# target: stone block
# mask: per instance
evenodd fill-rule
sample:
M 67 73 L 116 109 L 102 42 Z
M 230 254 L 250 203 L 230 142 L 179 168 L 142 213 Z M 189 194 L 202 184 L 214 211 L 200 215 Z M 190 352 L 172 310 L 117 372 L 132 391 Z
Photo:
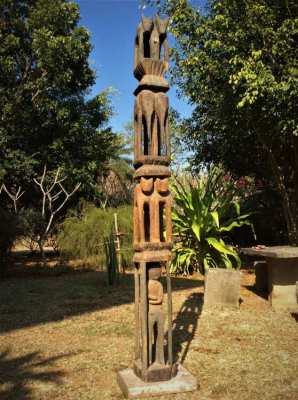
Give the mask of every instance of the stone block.
M 215 269 L 209 269 L 205 279 L 204 307 L 217 306 L 228 306 L 236 308 L 240 307 L 239 306 L 240 288 L 240 284 L 241 272 L 240 271 L 217 268 Z
M 298 258 L 285 258 L 281 259 L 275 258 L 267 259 L 268 264 L 269 280 L 269 284 L 270 292 L 269 299 L 274 310 L 279 310 L 286 309 L 296 311 L 297 309 L 296 284 L 298 277 Z
M 133 398 L 142 398 L 156 396 L 161 396 L 167 394 L 182 393 L 197 390 L 197 379 L 179 364 L 177 375 L 173 378 L 167 381 L 159 382 L 145 382 L 135 375 L 132 369 L 127 369 L 117 372 L 117 382 L 125 397 L 130 399 Z

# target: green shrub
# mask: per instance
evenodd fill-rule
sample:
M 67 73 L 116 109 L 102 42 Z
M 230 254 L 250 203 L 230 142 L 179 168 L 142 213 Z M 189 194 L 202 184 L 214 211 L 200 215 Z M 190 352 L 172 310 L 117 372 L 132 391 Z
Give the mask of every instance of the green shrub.
M 6 210 L 0 208 L 0 274 L 6 270 L 7 266 L 7 259 L 13 245 L 19 234 L 19 226 L 17 217 L 13 214 Z
M 121 234 L 121 250 L 123 259 L 127 264 L 131 264 L 132 250 L 132 210 L 130 206 L 125 206 L 117 208 L 109 208 L 103 209 L 88 205 L 82 211 L 80 216 L 68 216 L 61 225 L 61 229 L 58 235 L 58 246 L 61 253 L 68 258 L 85 260 L 89 258 L 95 258 L 97 265 L 106 266 L 105 245 L 106 241 L 109 240 L 110 236 L 114 231 L 114 214 L 117 213 L 119 230 Z
M 173 186 L 173 193 L 175 197 L 175 204 L 172 215 L 173 223 L 173 230 L 175 241 L 173 261 L 171 267 L 172 273 L 182 273 L 187 274 L 194 270 L 199 269 L 203 274 L 209 267 L 216 267 L 235 268 L 240 267 L 240 259 L 236 249 L 232 244 L 228 233 L 245 225 L 252 226 L 248 219 L 249 213 L 241 215 L 239 199 L 237 197 L 237 189 L 230 181 L 225 179 L 225 173 L 219 168 L 213 166 L 208 173 L 203 174 L 199 179 L 192 178 L 183 183 L 178 181 Z

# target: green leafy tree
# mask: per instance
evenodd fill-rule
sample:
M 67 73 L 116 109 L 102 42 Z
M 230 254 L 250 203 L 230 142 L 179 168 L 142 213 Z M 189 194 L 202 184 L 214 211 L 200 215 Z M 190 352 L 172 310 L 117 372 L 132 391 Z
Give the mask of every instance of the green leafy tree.
M 175 39 L 175 46 L 172 52 L 173 66 L 171 70 L 172 81 L 178 85 L 180 91 L 187 96 L 194 109 L 192 117 L 184 122 L 185 139 L 194 153 L 194 167 L 201 163 L 222 162 L 226 168 L 239 176 L 250 174 L 271 184 L 280 195 L 289 238 L 292 244 L 298 244 L 298 87 L 297 35 L 298 29 L 298 3 L 294 0 L 209 0 L 203 13 L 186 0 L 173 0 L 171 1 L 153 1 L 161 11 L 168 13 L 171 18 L 170 29 Z
M 170 108 L 169 113 L 169 128 L 171 144 L 171 167 L 174 174 L 179 174 L 180 170 L 189 169 L 189 163 L 190 153 L 186 147 L 184 141 L 184 122 L 181 116 L 177 110 Z
M 90 197 L 94 188 L 94 181 L 99 170 L 112 152 L 112 144 L 115 136 L 106 125 L 111 112 L 109 90 L 87 99 L 88 91 L 95 81 L 95 74 L 89 65 L 88 59 L 91 49 L 90 36 L 87 30 L 79 24 L 79 8 L 77 4 L 64 0 L 0 0 L 0 114 L 0 180 L 4 181 L 9 187 L 21 185 L 25 189 L 34 176 L 38 176 L 46 165 L 49 172 L 61 167 L 68 176 L 72 185 L 76 182 L 82 182 L 81 191 Z

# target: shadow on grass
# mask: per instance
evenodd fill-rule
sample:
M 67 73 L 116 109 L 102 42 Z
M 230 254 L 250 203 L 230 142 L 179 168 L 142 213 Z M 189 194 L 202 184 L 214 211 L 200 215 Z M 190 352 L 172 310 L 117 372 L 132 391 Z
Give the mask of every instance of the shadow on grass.
M 32 399 L 32 390 L 29 385 L 37 382 L 45 384 L 53 383 L 57 385 L 61 384 L 64 373 L 57 370 L 44 371 L 44 367 L 54 367 L 56 361 L 62 358 L 73 356 L 73 353 L 58 356 L 45 359 L 42 358 L 39 352 L 28 353 L 28 354 L 18 357 L 12 357 L 9 350 L 4 350 L 0 355 L 0 396 L 1 400 L 28 400 Z
M 49 322 L 60 321 L 70 317 L 133 302 L 134 290 L 134 281 L 131 273 L 120 276 L 118 285 L 108 286 L 106 273 L 99 271 L 74 270 L 70 268 L 58 267 L 35 267 L 31 268 L 31 273 L 27 271 L 22 276 L 22 271 L 15 276 L 11 276 L 0 281 L 0 334 L 14 330 Z M 202 286 L 204 282 L 196 279 L 172 278 L 173 291 L 177 291 Z
M 186 357 L 191 343 L 195 335 L 198 325 L 198 321 L 200 317 L 202 311 L 203 303 L 203 293 L 192 293 L 184 302 L 181 307 L 173 323 L 173 335 L 174 341 L 173 345 L 174 357 L 174 361 L 177 362 L 183 363 Z

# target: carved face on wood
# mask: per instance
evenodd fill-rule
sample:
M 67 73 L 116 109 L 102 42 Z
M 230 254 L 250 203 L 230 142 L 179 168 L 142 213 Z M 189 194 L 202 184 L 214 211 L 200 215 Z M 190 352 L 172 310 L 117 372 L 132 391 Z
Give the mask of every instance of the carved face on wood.
M 151 192 L 152 194 L 154 184 L 153 183 L 153 178 L 147 179 L 142 177 L 140 183 L 141 189 L 144 194 L 149 195 Z
M 153 20 L 149 18 L 147 18 L 144 16 L 141 17 L 142 21 L 142 25 L 144 32 L 151 32 L 153 28 Z
M 155 188 L 159 194 L 163 195 L 167 195 L 169 193 L 168 180 L 167 178 L 163 179 L 157 178 L 155 182 Z
M 148 278 L 152 280 L 158 280 L 161 276 L 161 267 L 159 266 L 153 266 L 148 269 Z
M 163 19 L 162 19 L 158 16 L 157 15 L 154 21 L 156 27 L 159 34 L 161 35 L 165 35 L 166 33 L 167 28 L 169 23 L 169 18 Z

